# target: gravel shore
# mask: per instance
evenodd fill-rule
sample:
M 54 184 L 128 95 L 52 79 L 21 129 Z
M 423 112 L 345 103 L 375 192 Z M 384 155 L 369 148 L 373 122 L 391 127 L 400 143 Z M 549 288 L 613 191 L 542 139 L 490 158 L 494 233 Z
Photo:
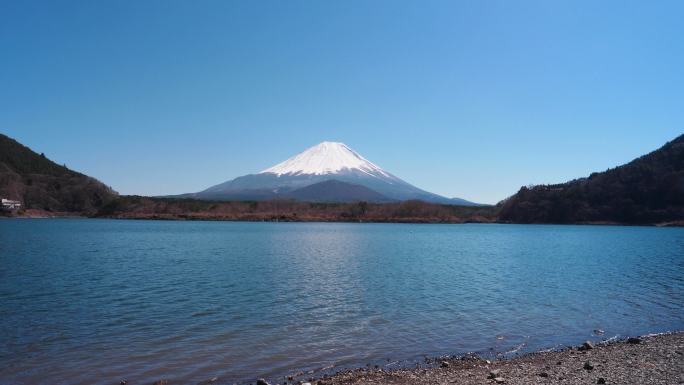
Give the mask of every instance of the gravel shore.
M 333 376 L 312 382 L 312 385 L 388 384 L 397 385 L 420 384 L 512 384 L 652 384 L 675 385 L 684 384 L 684 332 L 680 332 L 598 344 L 581 346 L 558 351 L 534 353 L 511 359 L 490 361 L 476 357 L 467 357 L 456 359 L 437 360 L 436 367 L 427 368 L 399 369 L 390 371 L 366 369 L 360 369 L 339 373 Z

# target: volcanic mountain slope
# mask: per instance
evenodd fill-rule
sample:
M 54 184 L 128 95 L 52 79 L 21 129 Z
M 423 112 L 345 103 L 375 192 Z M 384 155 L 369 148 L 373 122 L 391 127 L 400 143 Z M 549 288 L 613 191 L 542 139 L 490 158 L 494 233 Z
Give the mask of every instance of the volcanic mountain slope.
M 592 174 L 588 177 L 560 184 L 535 186 L 531 188 L 523 187 L 518 193 L 501 203 L 500 220 L 521 223 L 574 223 L 613 222 L 629 224 L 646 224 L 672 222 L 684 222 L 684 134 L 659 149 L 621 166 L 602 172 Z
M 287 198 L 304 199 L 302 195 L 293 194 L 295 190 L 327 181 L 334 180 L 343 183 L 335 185 L 325 185 L 325 199 L 341 202 L 359 201 L 359 188 L 350 188 L 347 184 L 365 187 L 378 195 L 365 193 L 365 200 L 377 202 L 390 201 L 421 200 L 429 202 L 447 204 L 474 205 L 474 203 L 457 198 L 451 199 L 419 189 L 384 170 L 366 159 L 343 143 L 333 142 L 323 142 L 305 151 L 259 173 L 242 176 L 209 188 L 198 193 L 184 195 L 184 197 L 212 200 L 261 200 L 277 198 Z M 309 189 L 307 198 L 318 202 L 321 198 L 310 194 L 314 191 Z M 348 193 L 354 189 L 353 195 Z
M 331 203 L 340 202 L 358 202 L 362 201 L 382 203 L 395 201 L 380 194 L 364 186 L 335 180 L 329 180 L 321 182 L 298 189 L 286 194 L 285 197 L 304 202 L 327 202 Z
M 53 162 L 42 154 L 38 154 L 14 140 L 0 133 L 0 197 L 15 200 L 21 201 L 24 208 L 56 212 L 76 212 L 86 214 L 91 214 L 107 203 L 116 198 L 117 194 L 110 188 L 93 178 L 69 169 Z

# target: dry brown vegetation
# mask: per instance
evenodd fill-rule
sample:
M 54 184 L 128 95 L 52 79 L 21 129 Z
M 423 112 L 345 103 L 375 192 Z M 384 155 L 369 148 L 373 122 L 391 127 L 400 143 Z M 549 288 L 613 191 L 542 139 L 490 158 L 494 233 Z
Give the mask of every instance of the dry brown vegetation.
M 408 201 L 397 203 L 386 203 L 382 204 L 362 202 L 352 203 L 309 203 L 290 200 L 279 200 L 244 202 L 235 201 L 227 202 L 212 202 L 186 199 L 154 198 L 135 196 L 124 196 L 108 204 L 96 214 L 100 217 L 127 219 L 170 219 L 260 221 L 321 221 L 441 223 L 494 222 L 497 217 L 497 208 L 492 206 L 479 206 L 475 207 L 432 204 L 420 201 Z

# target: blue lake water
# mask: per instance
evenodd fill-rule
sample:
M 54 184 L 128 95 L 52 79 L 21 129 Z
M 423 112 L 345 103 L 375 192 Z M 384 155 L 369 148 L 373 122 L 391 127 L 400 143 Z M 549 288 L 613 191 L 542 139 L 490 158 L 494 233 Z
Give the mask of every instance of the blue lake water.
M 217 376 L 221 383 L 246 383 L 260 376 L 282 383 L 284 374 L 313 371 L 305 376 L 373 363 L 389 368 L 419 362 L 423 357 L 474 352 L 491 355 L 521 353 L 613 337 L 684 329 L 684 228 L 585 226 L 280 223 L 182 222 L 92 220 L 0 220 L 0 384 L 116 384 L 124 378 L 134 385 L 164 378 L 178 384 L 194 384 Z M 596 328 L 606 332 L 601 336 L 593 335 Z

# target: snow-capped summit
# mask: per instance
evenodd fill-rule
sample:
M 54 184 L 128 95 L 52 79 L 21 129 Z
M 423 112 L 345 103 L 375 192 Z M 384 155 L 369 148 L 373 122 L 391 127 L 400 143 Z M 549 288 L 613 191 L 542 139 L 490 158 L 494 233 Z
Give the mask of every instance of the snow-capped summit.
M 345 144 L 340 142 L 331 142 L 325 141 L 314 146 L 280 163 L 261 172 L 260 174 L 269 173 L 275 174 L 279 176 L 284 175 L 299 175 L 303 174 L 318 175 L 334 174 L 343 171 L 348 171 L 357 170 L 372 176 L 387 177 L 392 177 L 379 167 L 366 159 Z
M 451 199 L 420 189 L 385 171 L 362 156 L 343 143 L 335 142 L 322 142 L 282 162 L 259 173 L 242 176 L 211 187 L 201 192 L 182 195 L 193 198 L 215 200 L 242 200 L 295 199 L 305 201 L 345 202 L 358 201 L 389 202 L 415 199 L 446 204 L 473 204 L 459 199 Z

